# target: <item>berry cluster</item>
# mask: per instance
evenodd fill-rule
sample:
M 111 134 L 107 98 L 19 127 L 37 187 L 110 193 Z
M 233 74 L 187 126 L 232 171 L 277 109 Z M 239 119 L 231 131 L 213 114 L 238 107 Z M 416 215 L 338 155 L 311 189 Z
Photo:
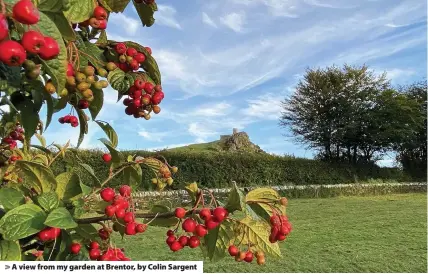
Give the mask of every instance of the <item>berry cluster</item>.
M 64 123 L 68 123 L 71 124 L 72 127 L 77 127 L 79 125 L 78 118 L 75 116 L 71 115 L 67 115 L 63 117 L 61 117 L 58 119 L 59 123 L 64 124 Z
M 175 252 L 187 246 L 191 248 L 197 248 L 200 244 L 200 239 L 206 236 L 208 232 L 218 226 L 228 215 L 227 210 L 222 207 L 217 207 L 211 212 L 210 208 L 205 208 L 200 211 L 199 215 L 202 220 L 204 220 L 204 224 L 200 224 L 197 220 L 191 217 L 185 219 L 182 223 L 182 229 L 184 233 L 177 238 L 173 230 L 169 230 L 167 233 L 167 237 L 166 242 L 172 251 Z M 182 219 L 186 217 L 187 211 L 183 208 L 176 208 L 174 213 L 176 218 Z M 192 236 L 186 235 L 184 234 L 193 234 Z M 175 230 L 179 229 L 177 227 Z
M 136 48 L 131 47 L 127 47 L 125 43 L 117 43 L 115 47 L 115 51 L 119 56 L 117 66 L 118 67 L 125 72 L 133 71 L 137 71 L 139 70 L 141 65 L 145 62 L 146 58 L 146 57 L 143 52 L 138 52 Z M 150 53 L 151 53 L 151 49 L 147 47 L 146 46 L 146 50 Z
M 117 248 L 108 248 L 103 252 L 101 251 L 100 246 L 97 242 L 91 242 L 90 246 L 89 247 L 89 255 L 90 259 L 94 260 L 105 261 L 130 261 L 130 259 L 129 258 L 125 256 L 124 251 L 123 249 Z
M 230 256 L 235 257 L 235 260 L 239 262 L 242 261 L 246 261 L 244 262 L 251 263 L 253 260 L 255 255 L 258 264 L 261 265 L 265 264 L 265 256 L 263 252 L 262 251 L 258 251 L 254 254 L 249 248 L 245 251 L 240 251 L 239 248 L 234 245 L 230 245 L 228 249 Z
M 2 144 L 6 144 L 9 145 L 9 149 L 13 150 L 13 149 L 17 147 L 17 141 L 19 141 L 23 142 L 24 140 L 24 130 L 21 126 L 17 125 L 14 130 L 10 132 L 8 136 L 4 137 L 1 141 Z
M 125 235 L 133 235 L 145 232 L 147 228 L 147 224 L 138 223 L 136 222 L 134 213 L 130 210 L 131 194 L 131 188 L 127 185 L 122 185 L 119 190 L 118 196 L 112 188 L 107 188 L 103 189 L 100 193 L 101 198 L 105 201 L 111 203 L 110 205 L 106 206 L 105 211 L 105 215 L 109 217 L 114 217 L 118 220 L 122 220 L 125 224 Z M 103 238 L 109 238 L 108 237 Z
M 288 218 L 284 215 L 277 215 L 275 212 L 270 218 L 271 229 L 271 233 L 269 237 L 269 241 L 272 243 L 285 240 L 287 235 L 291 232 L 292 228 L 291 224 L 288 220 Z
M 107 19 L 108 15 L 106 10 L 101 6 L 97 6 L 94 10 L 91 18 L 83 22 L 79 23 L 79 28 L 84 28 L 90 26 L 93 28 L 103 30 L 107 28 Z
M 38 237 L 42 242 L 46 242 L 54 240 L 59 237 L 61 233 L 61 229 L 59 228 L 48 227 L 42 230 L 38 233 Z
M 78 99 L 77 107 L 80 109 L 87 109 L 94 98 L 93 92 L 90 88 L 100 89 L 105 88 L 109 85 L 107 80 L 99 80 L 98 76 L 104 77 L 107 75 L 107 71 L 105 69 L 101 68 L 96 71 L 94 67 L 90 65 L 86 66 L 83 70 L 74 70 L 73 66 L 69 62 L 67 69 L 67 77 L 66 88 L 61 95 L 62 96 L 72 93 L 76 95 Z
M 0 14 L 0 61 L 9 66 L 21 66 L 27 58 L 27 55 L 37 55 L 44 60 L 50 60 L 56 58 L 60 51 L 59 46 L 55 39 L 49 36 L 45 36 L 39 32 L 34 30 L 27 30 L 22 36 L 20 42 L 12 40 L 5 40 L 8 36 L 8 32 L 9 30 L 7 18 L 4 14 Z M 40 13 L 30 0 L 19 0 L 13 7 L 12 14 L 12 18 L 19 23 L 27 25 L 33 25 L 38 23 L 40 19 Z
M 172 185 L 173 181 L 172 177 L 171 177 L 173 172 L 174 173 L 178 172 L 178 168 L 174 166 L 171 167 L 171 171 L 169 168 L 166 164 L 163 164 L 159 169 L 157 173 L 158 173 L 159 177 L 157 178 L 153 178 L 152 181 L 153 184 L 160 186 L 164 184 L 167 184 L 168 186 Z

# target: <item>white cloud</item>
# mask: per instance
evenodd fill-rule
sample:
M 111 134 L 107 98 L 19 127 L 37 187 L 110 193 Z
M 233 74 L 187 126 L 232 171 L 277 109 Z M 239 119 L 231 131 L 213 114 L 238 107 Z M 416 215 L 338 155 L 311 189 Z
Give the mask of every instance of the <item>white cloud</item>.
M 180 25 L 175 17 L 176 15 L 176 9 L 171 6 L 165 5 L 161 5 L 157 4 L 158 10 L 154 15 L 155 21 L 156 19 L 155 24 L 157 24 L 166 26 L 177 29 L 182 29 L 181 25 Z
M 252 99 L 248 100 L 248 107 L 242 110 L 242 113 L 247 116 L 256 117 L 267 120 L 277 120 L 281 113 L 282 109 L 280 101 L 283 99 L 283 96 L 278 94 L 272 94 L 268 93 L 263 95 L 258 96 L 256 99 Z
M 246 20 L 246 16 L 244 12 L 239 13 L 233 12 L 234 13 L 230 13 L 220 18 L 221 23 L 225 25 L 227 27 L 231 29 L 236 32 L 241 32 Z
M 203 12 L 202 13 L 202 19 L 203 23 L 205 23 L 207 25 L 211 26 L 215 28 L 217 28 L 217 26 L 215 22 L 213 20 L 207 13 Z
M 122 13 L 111 13 L 108 24 L 112 26 L 119 26 L 120 30 L 120 31 L 124 31 L 126 34 L 131 35 L 135 35 L 137 32 L 141 27 L 141 22 L 135 19 L 128 16 L 126 16 Z M 109 39 L 113 39 L 110 36 Z M 127 26 L 125 27 L 120 27 L 122 26 Z M 125 39 L 120 39 L 123 40 Z
M 192 112 L 193 115 L 198 116 L 213 117 L 217 117 L 226 115 L 230 113 L 231 105 L 224 102 L 220 102 L 222 103 L 204 105 Z
M 138 132 L 138 135 L 146 139 L 146 140 L 158 142 L 162 142 L 164 137 L 168 136 L 169 134 L 169 132 L 155 132 L 152 130 L 148 131 L 143 129 Z
M 411 69 L 404 69 L 394 68 L 392 69 L 388 69 L 386 70 L 387 74 L 387 77 L 390 79 L 395 80 L 399 78 L 406 78 L 412 76 L 416 74 L 416 71 L 415 71 Z

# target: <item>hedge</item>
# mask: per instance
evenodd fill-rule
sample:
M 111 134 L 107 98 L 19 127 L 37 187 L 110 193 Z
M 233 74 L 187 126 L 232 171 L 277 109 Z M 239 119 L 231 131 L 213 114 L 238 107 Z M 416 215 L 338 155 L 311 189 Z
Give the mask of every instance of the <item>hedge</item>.
M 174 186 L 179 187 L 190 182 L 196 182 L 205 187 L 212 188 L 229 187 L 231 181 L 235 181 L 239 186 L 284 185 L 307 185 L 312 184 L 316 185 L 353 183 L 357 181 L 363 181 L 371 179 L 379 179 L 401 181 L 412 181 L 412 177 L 405 174 L 398 168 L 383 168 L 373 165 L 367 165 L 353 166 L 341 163 L 328 163 L 316 160 L 297 158 L 275 156 L 263 154 L 249 154 L 218 152 L 178 152 L 166 151 L 161 153 L 168 161 L 170 165 L 178 166 L 179 171 L 174 177 Z M 108 166 L 101 159 L 102 151 L 92 150 L 79 150 L 78 154 L 79 158 L 94 168 L 95 174 L 101 178 L 105 178 L 108 173 Z M 150 182 L 154 175 L 147 169 L 143 169 L 143 181 L 140 190 L 149 190 L 153 188 Z M 123 151 L 124 156 L 136 154 L 143 157 L 156 156 L 154 152 L 136 151 Z M 52 167 L 57 175 L 67 169 L 64 161 L 59 161 Z M 81 170 L 79 173 L 83 180 L 90 184 L 91 179 L 88 174 Z M 113 181 L 113 185 L 121 183 L 119 178 Z

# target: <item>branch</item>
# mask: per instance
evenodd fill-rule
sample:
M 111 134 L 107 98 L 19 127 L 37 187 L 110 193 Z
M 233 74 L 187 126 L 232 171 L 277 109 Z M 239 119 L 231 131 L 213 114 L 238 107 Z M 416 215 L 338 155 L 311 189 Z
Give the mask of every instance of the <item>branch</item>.
M 166 219 L 170 218 L 175 217 L 175 212 L 173 211 L 174 212 L 153 213 L 135 213 L 135 217 L 137 218 L 152 219 L 150 218 Z M 112 218 L 111 217 L 103 216 L 98 216 L 100 217 L 96 217 L 81 219 L 75 221 L 79 224 L 87 224 L 96 223 L 101 221 L 105 221 L 112 220 Z M 197 214 L 202 210 L 191 210 L 186 213 L 186 216 L 189 216 L 193 214 Z

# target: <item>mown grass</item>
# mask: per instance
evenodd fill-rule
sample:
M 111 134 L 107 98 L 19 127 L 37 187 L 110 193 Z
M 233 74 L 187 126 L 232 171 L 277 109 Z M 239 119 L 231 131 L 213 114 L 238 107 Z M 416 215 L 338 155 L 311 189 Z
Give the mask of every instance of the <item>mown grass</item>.
M 364 197 L 342 197 L 323 199 L 290 199 L 287 213 L 293 225 L 294 230 L 287 240 L 280 245 L 284 258 L 277 258 L 267 257 L 266 265 L 260 266 L 253 264 L 235 262 L 230 256 L 217 263 L 204 262 L 204 271 L 209 273 L 224 272 L 335 272 L 427 272 L 427 194 L 396 194 L 391 195 Z M 198 260 L 202 257 L 199 249 L 194 250 L 186 249 L 173 254 L 165 244 L 165 229 L 150 227 L 145 234 L 135 237 L 128 238 L 125 243 L 121 243 L 125 248 L 128 255 L 134 260 L 148 261 L 157 260 Z

